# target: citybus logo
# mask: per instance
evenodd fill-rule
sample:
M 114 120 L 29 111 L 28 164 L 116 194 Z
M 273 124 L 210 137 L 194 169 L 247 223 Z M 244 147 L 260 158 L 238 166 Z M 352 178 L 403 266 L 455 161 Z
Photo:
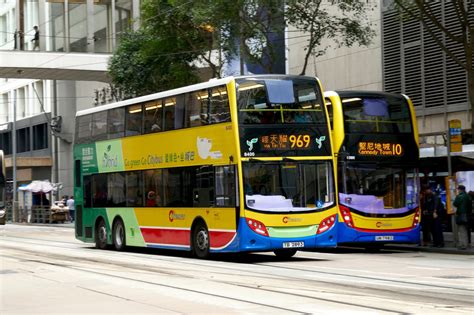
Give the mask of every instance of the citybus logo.
M 284 218 L 283 216 L 282 222 L 286 224 L 292 222 L 301 222 L 302 220 L 302 218 L 293 218 L 286 216 Z
M 385 223 L 378 221 L 377 223 L 376 221 L 376 226 L 377 228 L 386 227 L 390 227 L 393 225 L 389 223 Z
M 169 221 L 172 222 L 175 220 L 183 220 L 185 219 L 185 215 L 183 214 L 178 214 L 173 211 L 174 210 L 170 210 L 169 215 Z

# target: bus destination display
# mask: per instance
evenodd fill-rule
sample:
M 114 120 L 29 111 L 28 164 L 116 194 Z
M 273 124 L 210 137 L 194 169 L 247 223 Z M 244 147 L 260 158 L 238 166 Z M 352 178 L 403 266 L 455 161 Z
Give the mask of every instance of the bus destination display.
M 329 140 L 327 135 L 321 133 L 316 130 L 303 131 L 299 130 L 284 131 L 280 130 L 270 130 L 263 133 L 261 128 L 259 132 L 251 131 L 247 129 L 244 136 L 241 140 L 242 150 L 242 155 L 245 157 L 263 156 L 284 155 L 292 155 L 296 156 L 301 155 L 322 155 L 331 154 L 328 148 Z
M 358 155 L 375 156 L 403 156 L 404 152 L 402 145 L 399 143 L 374 142 L 374 141 L 362 141 L 358 143 Z

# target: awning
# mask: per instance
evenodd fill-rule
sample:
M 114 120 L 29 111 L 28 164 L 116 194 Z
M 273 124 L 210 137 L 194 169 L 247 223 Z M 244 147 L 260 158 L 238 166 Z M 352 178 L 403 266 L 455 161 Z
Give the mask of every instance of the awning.
M 29 184 L 25 186 L 20 186 L 17 190 L 23 191 L 27 191 L 35 193 L 41 192 L 44 193 L 48 193 L 52 191 L 56 191 L 57 190 L 54 184 L 46 180 L 42 181 L 34 181 Z
M 443 172 L 448 172 L 448 161 L 446 156 L 439 156 L 437 157 L 425 157 L 420 159 L 420 165 L 419 169 L 421 173 L 425 173 L 436 172 L 436 173 Z M 451 165 L 453 174 L 457 172 L 464 171 L 470 171 L 474 170 L 474 159 L 469 157 L 463 156 L 451 156 Z

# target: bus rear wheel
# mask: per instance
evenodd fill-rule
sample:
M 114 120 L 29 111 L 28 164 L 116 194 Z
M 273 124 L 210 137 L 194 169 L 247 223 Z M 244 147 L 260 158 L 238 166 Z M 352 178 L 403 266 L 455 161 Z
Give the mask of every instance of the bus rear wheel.
M 125 230 L 123 222 L 121 219 L 117 219 L 114 223 L 113 228 L 113 234 L 112 232 L 113 238 L 113 242 L 115 249 L 119 251 L 123 251 L 125 249 L 126 245 L 126 241 Z
M 107 230 L 106 225 L 104 220 L 102 218 L 97 225 L 95 233 L 95 247 L 99 249 L 107 249 Z
M 209 233 L 207 228 L 205 224 L 199 221 L 194 228 L 192 234 L 192 250 L 194 254 L 197 258 L 205 259 L 209 257 L 210 247 L 210 242 Z
M 274 253 L 278 258 L 287 259 L 292 257 L 296 254 L 297 250 L 295 249 L 277 249 L 279 250 L 275 250 Z

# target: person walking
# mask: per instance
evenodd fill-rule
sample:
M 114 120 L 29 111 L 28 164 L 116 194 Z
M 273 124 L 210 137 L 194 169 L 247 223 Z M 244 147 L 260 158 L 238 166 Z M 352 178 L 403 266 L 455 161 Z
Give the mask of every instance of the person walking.
M 470 196 L 466 193 L 466 189 L 464 185 L 459 185 L 457 189 L 458 193 L 453 203 L 456 208 L 455 217 L 455 221 L 458 228 L 459 236 L 459 244 L 458 248 L 462 250 L 467 249 L 468 243 L 468 232 L 469 216 L 472 211 L 472 201 Z
M 34 28 L 33 28 L 35 31 L 34 38 L 30 41 L 34 42 L 33 50 L 34 50 L 38 49 L 39 51 L 39 30 L 38 26 L 34 26 Z
M 431 242 L 431 228 L 433 219 L 432 210 L 429 203 L 432 199 L 428 198 L 430 187 L 427 185 L 423 185 L 421 193 L 420 203 L 421 213 L 421 217 L 422 239 L 422 246 L 428 246 Z
M 430 186 L 426 185 L 423 190 L 423 195 L 421 200 L 422 214 L 422 219 L 423 245 L 427 246 L 432 238 L 433 242 L 433 246 L 438 247 L 444 247 L 444 240 L 441 221 L 442 216 L 442 212 L 443 206 L 439 196 L 432 192 Z
M 75 218 L 75 203 L 74 198 L 73 196 L 69 196 L 71 197 L 67 200 L 67 204 L 69 211 L 70 221 L 73 222 L 74 222 Z

